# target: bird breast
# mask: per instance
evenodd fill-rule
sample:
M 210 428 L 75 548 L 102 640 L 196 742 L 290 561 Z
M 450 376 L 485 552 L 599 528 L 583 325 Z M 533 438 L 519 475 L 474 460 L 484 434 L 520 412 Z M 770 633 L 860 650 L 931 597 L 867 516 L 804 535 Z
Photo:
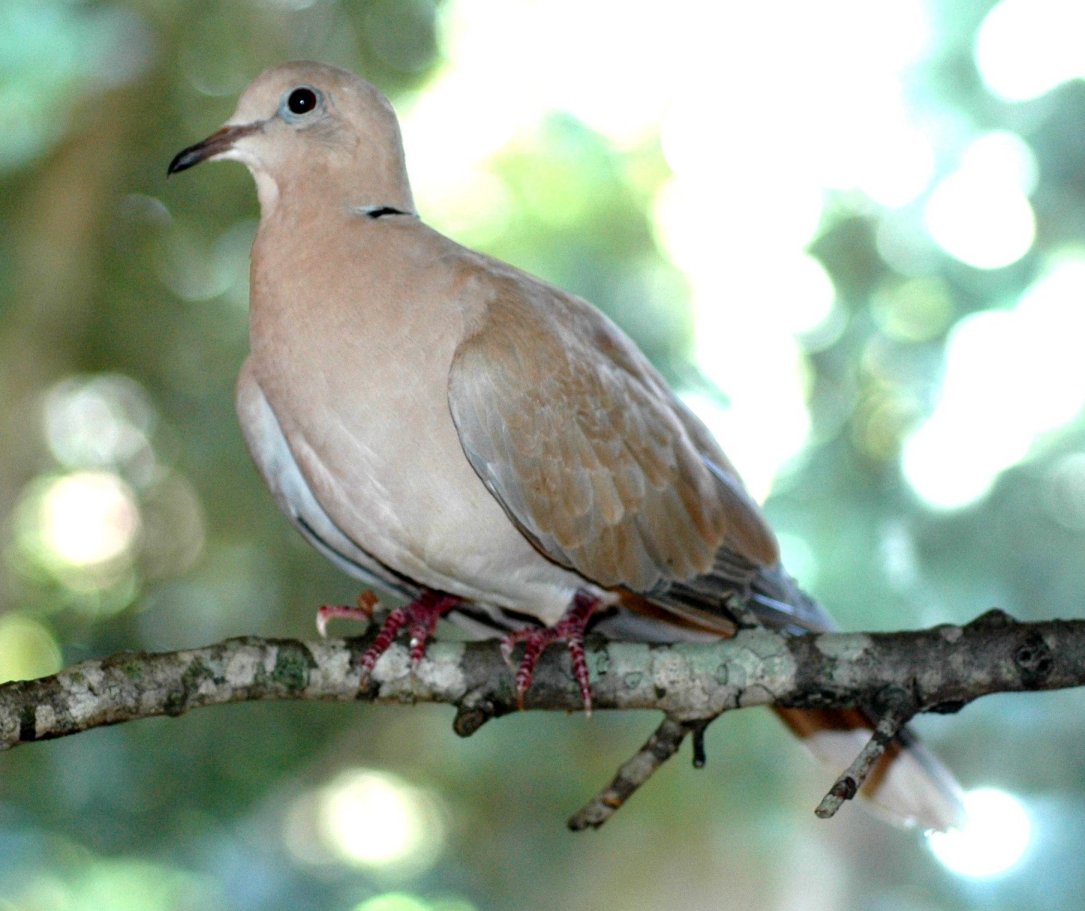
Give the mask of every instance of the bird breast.
M 542 556 L 519 531 L 480 480 L 464 454 L 447 401 L 449 369 L 467 318 L 457 302 L 462 295 L 447 280 L 449 269 L 434 269 L 432 256 L 406 261 L 379 248 L 385 239 L 374 230 L 362 231 L 347 267 L 334 270 L 301 269 L 278 242 L 279 259 L 272 265 L 262 258 L 264 237 L 254 244 L 250 367 L 312 496 L 346 537 L 387 567 L 426 586 L 512 608 L 532 604 L 556 620 L 583 579 Z M 305 249 L 320 247 L 309 237 Z M 310 278 L 304 283 L 293 278 L 301 273 Z

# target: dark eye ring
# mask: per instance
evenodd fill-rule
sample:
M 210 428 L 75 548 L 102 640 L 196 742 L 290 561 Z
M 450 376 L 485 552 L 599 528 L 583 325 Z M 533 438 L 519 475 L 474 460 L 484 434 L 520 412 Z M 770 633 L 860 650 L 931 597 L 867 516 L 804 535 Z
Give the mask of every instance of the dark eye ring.
M 300 87 L 293 90 L 289 95 L 287 99 L 287 107 L 290 112 L 295 115 L 303 115 L 313 110 L 318 105 L 318 97 L 313 89 L 306 87 Z

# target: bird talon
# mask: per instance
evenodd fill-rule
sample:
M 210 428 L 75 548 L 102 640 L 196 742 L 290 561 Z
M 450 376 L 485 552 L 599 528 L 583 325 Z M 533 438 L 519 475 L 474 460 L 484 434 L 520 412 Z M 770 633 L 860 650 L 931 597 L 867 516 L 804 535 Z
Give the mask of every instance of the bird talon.
M 425 590 L 418 598 L 406 605 L 392 610 L 386 617 L 380 631 L 361 658 L 362 686 L 380 658 L 393 643 L 402 628 L 407 625 L 409 633 L 409 662 L 416 666 L 424 656 L 428 640 L 434 631 L 439 618 L 460 603 L 460 599 L 450 595 Z
M 369 590 L 359 593 L 355 606 L 326 604 L 317 609 L 315 620 L 316 627 L 320 636 L 326 639 L 328 621 L 334 618 L 339 618 L 359 622 L 369 623 L 373 618 L 374 611 L 379 605 L 379 599 Z
M 512 668 L 512 656 L 516 643 L 525 642 L 524 655 L 515 670 L 514 682 L 518 709 L 524 710 L 527 691 L 531 688 L 535 669 L 540 658 L 547 646 L 556 642 L 565 642 L 570 655 L 573 676 L 577 683 L 586 715 L 591 716 L 592 702 L 590 680 L 583 640 L 585 628 L 592 614 L 601 603 L 599 599 L 583 591 L 578 591 L 570 608 L 553 626 L 542 628 L 529 627 L 511 632 L 501 639 L 500 649 L 507 664 Z

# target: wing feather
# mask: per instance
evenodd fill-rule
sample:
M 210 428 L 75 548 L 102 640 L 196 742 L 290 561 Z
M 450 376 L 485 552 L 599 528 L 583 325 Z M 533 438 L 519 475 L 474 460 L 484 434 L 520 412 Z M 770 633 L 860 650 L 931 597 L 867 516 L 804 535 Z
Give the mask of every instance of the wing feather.
M 778 559 L 774 537 L 717 444 L 697 419 L 677 400 L 637 348 L 603 315 L 580 299 L 518 274 L 493 278 L 493 292 L 475 327 L 456 350 L 450 375 L 449 404 L 467 458 L 509 515 L 543 552 L 599 584 L 645 592 L 713 572 L 718 551 L 726 546 L 754 565 L 770 565 Z

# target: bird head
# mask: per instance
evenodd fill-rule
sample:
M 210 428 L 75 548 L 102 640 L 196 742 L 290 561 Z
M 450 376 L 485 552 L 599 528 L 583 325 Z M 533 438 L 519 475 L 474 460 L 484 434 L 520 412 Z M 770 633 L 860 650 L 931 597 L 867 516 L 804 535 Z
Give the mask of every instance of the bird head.
M 408 212 L 414 208 L 406 172 L 399 127 L 392 105 L 373 85 L 346 70 L 314 62 L 292 62 L 272 68 L 259 75 L 242 94 L 235 112 L 218 132 L 178 153 L 169 164 L 168 174 L 174 174 L 209 160 L 238 160 L 248 167 L 255 179 L 265 218 L 285 193 L 303 193 L 316 200 L 329 196 L 347 206 L 389 206 Z

